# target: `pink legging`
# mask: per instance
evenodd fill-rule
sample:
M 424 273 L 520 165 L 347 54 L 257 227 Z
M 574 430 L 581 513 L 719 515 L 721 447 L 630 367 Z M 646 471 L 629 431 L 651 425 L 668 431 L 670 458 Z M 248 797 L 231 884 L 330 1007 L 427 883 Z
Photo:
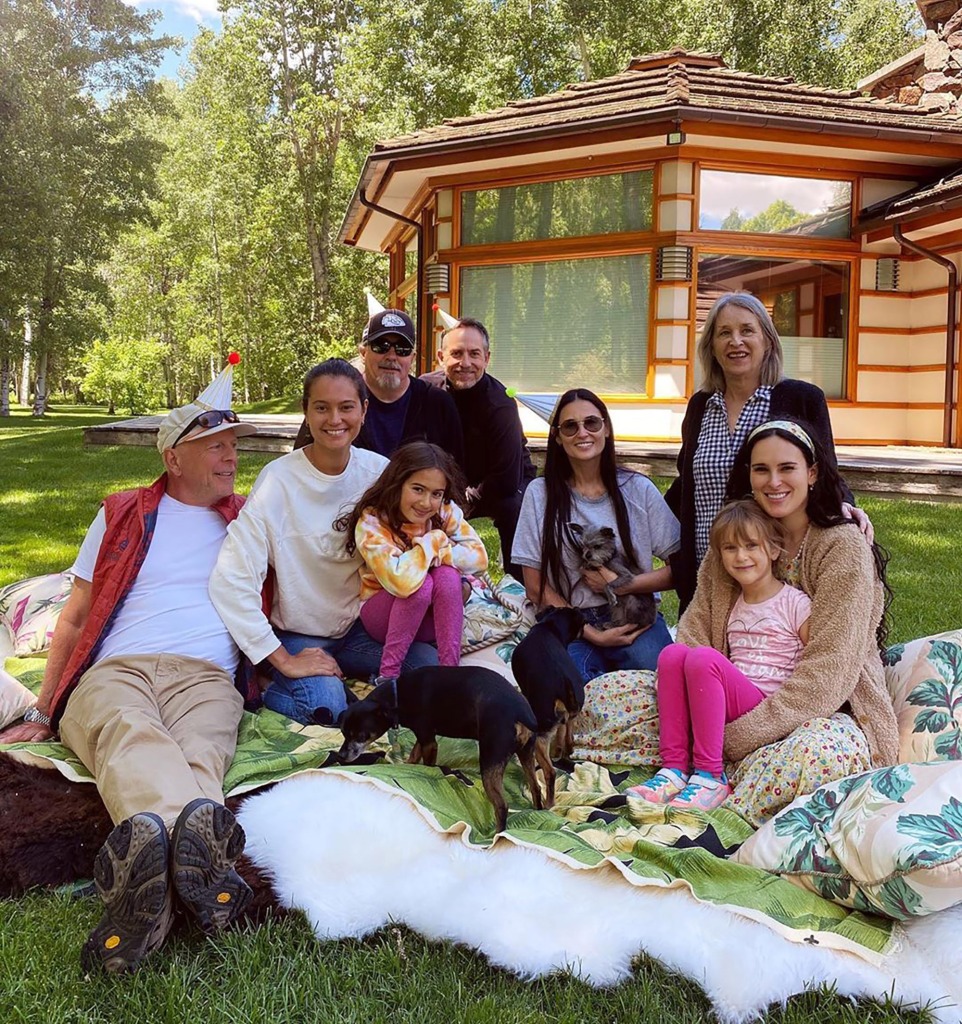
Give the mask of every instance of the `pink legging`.
M 380 665 L 380 675 L 397 677 L 410 647 L 415 640 L 437 643 L 439 662 L 443 667 L 459 665 L 464 612 L 461 572 L 450 566 L 439 566 L 429 570 L 420 588 L 406 598 L 395 597 L 383 589 L 361 606 L 360 619 L 371 637 L 384 645 Z
M 677 643 L 664 648 L 659 655 L 657 671 L 657 693 L 660 737 L 659 746 L 662 765 L 687 775 L 690 766 L 720 777 L 724 770 L 722 756 L 725 725 L 747 713 L 765 699 L 765 694 L 720 652 L 710 647 L 690 647 Z

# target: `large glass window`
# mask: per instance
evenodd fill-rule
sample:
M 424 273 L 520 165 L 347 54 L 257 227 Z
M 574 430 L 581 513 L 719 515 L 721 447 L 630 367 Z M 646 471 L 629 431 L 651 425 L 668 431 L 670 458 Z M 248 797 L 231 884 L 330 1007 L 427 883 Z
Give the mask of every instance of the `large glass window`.
M 653 175 L 650 170 L 534 183 L 493 189 L 465 191 L 461 195 L 461 245 L 476 245 L 509 242 L 523 242 L 554 238 L 601 235 L 619 232 L 651 230 Z
M 761 300 L 771 315 L 783 347 L 785 376 L 809 381 L 821 387 L 829 398 L 842 398 L 845 392 L 846 339 L 848 334 L 850 265 L 846 262 L 764 258 L 735 255 L 701 254 L 698 263 L 696 329 L 699 336 L 708 311 L 720 294 L 737 290 L 750 292 Z
M 460 308 L 463 315 L 480 318 L 490 330 L 492 341 L 491 372 L 503 382 L 521 392 L 562 392 L 572 387 L 586 387 L 602 393 L 640 394 L 645 392 L 648 355 L 650 256 L 643 254 L 600 258 L 462 268 L 460 279 Z
M 814 237 L 850 238 L 852 185 L 847 181 L 792 177 L 779 175 L 703 170 L 700 175 L 699 228 L 703 230 L 720 230 Z

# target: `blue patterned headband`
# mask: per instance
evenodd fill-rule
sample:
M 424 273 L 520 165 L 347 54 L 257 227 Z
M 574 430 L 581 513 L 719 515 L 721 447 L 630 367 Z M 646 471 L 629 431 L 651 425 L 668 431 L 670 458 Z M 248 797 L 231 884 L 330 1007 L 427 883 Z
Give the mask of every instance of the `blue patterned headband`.
M 764 423 L 755 428 L 749 435 L 748 442 L 750 442 L 757 436 L 764 431 L 775 429 L 779 429 L 791 434 L 804 445 L 814 460 L 815 456 L 815 450 L 813 442 L 808 433 L 799 424 L 786 420 L 772 420 Z

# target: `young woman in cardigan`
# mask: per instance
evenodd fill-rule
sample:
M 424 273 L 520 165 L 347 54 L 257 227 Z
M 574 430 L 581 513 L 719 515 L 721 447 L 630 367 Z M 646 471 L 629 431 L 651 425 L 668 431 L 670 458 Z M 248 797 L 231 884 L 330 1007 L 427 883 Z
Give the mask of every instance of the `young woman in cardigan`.
M 884 554 L 843 513 L 842 491 L 837 470 L 807 426 L 793 419 L 766 422 L 753 430 L 736 458 L 728 488 L 729 499 L 751 495 L 765 514 L 779 521 L 784 535 L 784 550 L 777 567 L 781 579 L 802 589 L 811 599 L 808 640 L 793 672 L 774 693 L 725 725 L 723 753 L 726 762 L 737 762 L 763 746 L 782 740 L 805 722 L 846 710 L 863 732 L 876 767 L 895 763 L 898 753 L 898 732 L 892 704 L 885 686 L 880 652 L 885 640 L 886 583 Z M 710 550 L 701 565 L 695 596 L 678 625 L 677 641 L 690 647 L 708 646 L 728 655 L 728 624 L 740 587 L 724 569 L 718 554 Z

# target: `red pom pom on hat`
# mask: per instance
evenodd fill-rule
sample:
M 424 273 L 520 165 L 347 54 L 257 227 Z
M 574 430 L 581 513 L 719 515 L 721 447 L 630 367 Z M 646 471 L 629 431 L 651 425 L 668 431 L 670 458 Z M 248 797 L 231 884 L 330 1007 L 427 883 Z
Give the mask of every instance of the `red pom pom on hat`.
M 241 355 L 237 352 L 230 352 L 227 358 L 227 362 L 231 365 L 235 365 L 239 364 L 241 360 Z

